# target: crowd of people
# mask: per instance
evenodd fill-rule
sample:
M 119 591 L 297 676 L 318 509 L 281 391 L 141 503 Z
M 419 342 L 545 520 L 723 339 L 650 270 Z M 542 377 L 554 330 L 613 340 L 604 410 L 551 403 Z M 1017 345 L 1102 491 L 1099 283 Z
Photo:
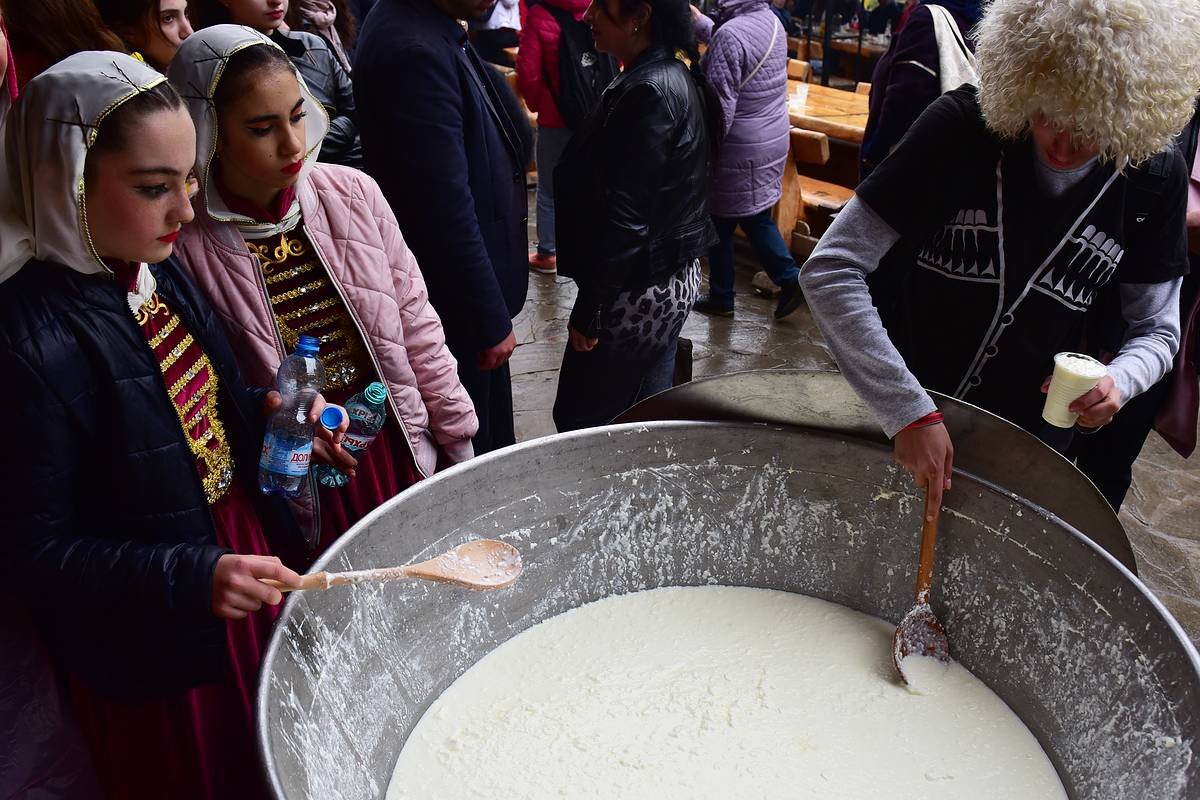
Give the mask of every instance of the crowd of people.
M 283 596 L 262 579 L 291 584 L 339 536 L 378 505 L 439 470 L 516 442 L 509 362 L 531 272 L 568 276 L 576 285 L 553 416 L 560 432 L 608 423 L 638 401 L 671 386 L 680 334 L 691 311 L 734 315 L 734 232 L 740 228 L 780 293 L 774 316 L 782 320 L 807 302 L 844 374 L 895 444 L 895 457 L 929 493 L 930 518 L 951 486 L 953 447 L 930 389 L 973 403 L 1024 427 L 1076 462 L 1118 509 L 1130 485 L 1131 465 L 1154 426 L 1185 456 L 1196 446 L 1197 289 L 1190 267 L 1200 253 L 1200 168 L 1197 164 L 1200 14 L 1190 1 L 915 0 L 871 6 L 895 34 L 875 73 L 858 189 L 801 268 L 772 219 L 789 156 L 786 9 L 767 0 L 718 0 L 712 15 L 677 0 L 1 0 L 0 370 L 10 379 L 0 409 L 13 428 L 0 495 L 0 569 L 11 614 L 0 626 L 0 797 L 218 798 L 266 797 L 252 735 L 252 695 L 261 656 Z M 389 422 L 357 460 L 342 447 L 346 429 L 313 425 L 313 458 L 353 476 L 342 489 L 307 482 L 293 499 L 258 492 L 255 473 L 267 418 L 281 404 L 274 373 L 304 335 L 318 338 L 327 381 L 310 419 L 377 382 L 385 388 Z M 1041 422 L 1041 396 L 1058 351 L 1090 352 L 1108 364 L 1108 377 L 1073 404 L 1080 428 L 1064 431 Z M 527 168 L 536 165 L 536 244 L 529 243 Z M 516 96 L 496 67 L 517 43 Z

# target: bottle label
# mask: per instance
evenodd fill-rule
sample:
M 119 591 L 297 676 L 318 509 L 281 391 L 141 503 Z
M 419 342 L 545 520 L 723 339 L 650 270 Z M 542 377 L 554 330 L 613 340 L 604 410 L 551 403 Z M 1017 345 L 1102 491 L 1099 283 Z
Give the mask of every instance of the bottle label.
M 346 405 L 346 409 L 352 424 L 357 421 L 363 428 L 377 430 L 381 428 L 385 419 L 385 415 L 367 406 L 357 403 L 351 402 Z
M 378 434 L 357 435 L 347 432 L 342 444 L 345 449 L 352 452 L 359 452 L 367 450 Z
M 312 441 L 308 440 L 303 444 L 294 449 L 281 443 L 277 446 L 277 439 L 275 435 L 268 433 L 264 440 L 262 456 L 260 467 L 272 472 L 293 477 L 301 477 L 307 474 L 311 458 L 312 448 Z

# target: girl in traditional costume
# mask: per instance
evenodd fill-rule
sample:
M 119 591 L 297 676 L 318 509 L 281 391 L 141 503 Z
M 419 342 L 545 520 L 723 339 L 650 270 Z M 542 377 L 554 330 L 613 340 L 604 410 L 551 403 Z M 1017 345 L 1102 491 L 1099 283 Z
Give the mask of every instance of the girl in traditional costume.
M 429 302 L 421 273 L 375 180 L 355 169 L 316 162 L 328 120 L 287 57 L 267 36 L 242 26 L 220 25 L 199 31 L 184 42 L 168 73 L 173 86 L 184 96 L 197 129 L 195 222 L 183 230 L 177 249 L 184 266 L 208 297 L 238 346 L 236 355 L 243 373 L 252 384 L 269 380 L 301 334 L 320 338 L 329 400 L 339 403 L 379 381 L 389 420 L 360 459 L 356 479 L 341 489 L 322 485 L 300 515 L 318 551 L 377 506 L 440 467 L 469 459 L 478 422 L 470 399 L 457 376 L 456 362 L 447 348 L 440 320 Z
M 299 578 L 276 557 L 298 548 L 299 538 L 289 515 L 253 487 L 266 412 L 280 405 L 279 395 L 243 385 L 229 342 L 209 304 L 172 257 L 173 241 L 192 216 L 189 193 L 196 134 L 180 98 L 163 76 L 133 58 L 112 52 L 83 52 L 67 58 L 27 84 L 8 119 L 0 178 L 0 364 L 8 388 L 0 398 L 0 417 L 9 421 L 10 463 L 0 484 L 1 580 L 31 606 L 65 682 L 102 785 L 112 799 L 257 797 L 262 787 L 253 740 L 251 700 L 258 664 L 282 595 L 259 578 L 295 584 Z M 327 441 L 317 439 L 313 456 L 352 469 L 352 461 Z

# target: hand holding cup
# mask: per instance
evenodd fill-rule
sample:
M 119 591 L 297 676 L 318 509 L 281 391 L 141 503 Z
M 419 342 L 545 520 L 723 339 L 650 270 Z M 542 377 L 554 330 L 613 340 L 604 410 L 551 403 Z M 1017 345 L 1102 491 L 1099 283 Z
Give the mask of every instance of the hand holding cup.
M 1076 353 L 1060 353 L 1055 356 L 1055 368 L 1046 390 L 1047 394 L 1042 414 L 1043 421 L 1060 428 L 1070 428 L 1075 426 L 1082 413 L 1087 415 L 1085 422 L 1105 422 L 1113 416 L 1109 413 L 1106 420 L 1098 420 L 1098 414 L 1089 413 L 1093 406 L 1109 403 L 1108 395 L 1117 393 L 1107 375 L 1107 367 L 1092 357 Z M 1094 403 L 1082 403 L 1098 388 L 1102 381 L 1106 382 L 1108 390 L 1102 398 L 1094 398 Z

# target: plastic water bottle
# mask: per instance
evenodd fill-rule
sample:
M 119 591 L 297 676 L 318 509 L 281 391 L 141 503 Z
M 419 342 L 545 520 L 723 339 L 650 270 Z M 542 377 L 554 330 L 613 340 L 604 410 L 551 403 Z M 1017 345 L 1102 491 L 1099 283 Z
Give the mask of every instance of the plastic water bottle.
M 349 424 L 342 446 L 345 451 L 357 459 L 366 451 L 384 425 L 387 417 L 386 403 L 387 391 L 381 382 L 373 382 L 346 403 L 345 408 L 349 415 Z M 343 487 L 349 483 L 349 478 L 338 469 L 325 465 L 319 465 L 314 468 L 317 479 L 322 485 L 338 488 Z
M 319 340 L 310 336 L 300 336 L 295 352 L 281 363 L 277 375 L 276 388 L 282 396 L 283 404 L 270 418 L 264 440 L 259 469 L 259 487 L 264 494 L 298 495 L 309 470 L 313 441 L 312 425 L 308 419 L 311 408 L 324 383 L 324 368 L 317 356 L 319 351 Z

